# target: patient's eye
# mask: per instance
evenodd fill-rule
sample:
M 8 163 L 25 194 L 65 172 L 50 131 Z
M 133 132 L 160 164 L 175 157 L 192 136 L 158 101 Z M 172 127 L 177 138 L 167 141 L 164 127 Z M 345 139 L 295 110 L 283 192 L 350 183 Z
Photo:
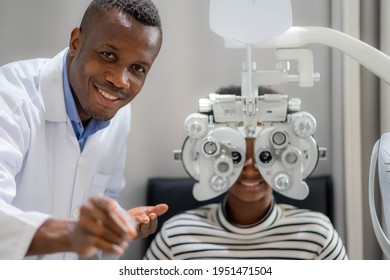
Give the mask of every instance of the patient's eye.
M 233 160 L 233 163 L 236 164 L 240 163 L 242 161 L 242 157 L 240 153 L 237 151 L 232 151 L 231 155 Z

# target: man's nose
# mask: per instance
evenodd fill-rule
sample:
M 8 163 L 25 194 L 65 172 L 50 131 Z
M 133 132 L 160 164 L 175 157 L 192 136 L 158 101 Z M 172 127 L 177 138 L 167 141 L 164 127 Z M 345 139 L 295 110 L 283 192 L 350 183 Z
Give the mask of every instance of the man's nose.
M 120 69 L 114 72 L 112 72 L 108 75 L 107 75 L 106 79 L 113 84 L 116 88 L 125 89 L 129 89 L 130 87 L 130 74 L 127 68 L 122 68 L 124 69 Z

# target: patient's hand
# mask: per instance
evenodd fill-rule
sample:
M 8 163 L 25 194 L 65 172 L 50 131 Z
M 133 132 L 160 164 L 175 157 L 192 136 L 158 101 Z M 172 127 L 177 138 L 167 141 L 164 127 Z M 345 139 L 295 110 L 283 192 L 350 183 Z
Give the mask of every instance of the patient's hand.
M 126 212 L 133 217 L 137 223 L 138 238 L 144 238 L 155 232 L 157 228 L 158 222 L 158 216 L 164 214 L 168 209 L 168 204 L 159 204 L 154 206 L 142 206 L 131 209 Z

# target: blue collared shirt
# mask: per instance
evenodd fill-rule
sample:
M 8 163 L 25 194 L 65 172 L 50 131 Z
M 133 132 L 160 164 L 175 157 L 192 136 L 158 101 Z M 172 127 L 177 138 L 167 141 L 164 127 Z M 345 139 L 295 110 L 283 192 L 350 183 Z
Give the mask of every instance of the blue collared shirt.
M 66 59 L 68 51 L 66 51 L 63 60 L 63 85 L 66 111 L 70 119 L 76 136 L 78 140 L 80 146 L 80 150 L 82 150 L 88 137 L 98 131 L 108 126 L 111 121 L 100 121 L 92 118 L 84 129 L 83 123 L 82 123 L 77 110 L 75 101 L 69 83 L 67 70 L 66 63 Z

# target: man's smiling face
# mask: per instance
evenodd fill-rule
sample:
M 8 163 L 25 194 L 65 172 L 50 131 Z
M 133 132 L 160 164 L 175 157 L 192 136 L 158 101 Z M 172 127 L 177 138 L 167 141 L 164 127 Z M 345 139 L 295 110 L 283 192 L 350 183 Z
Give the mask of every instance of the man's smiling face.
M 116 114 L 118 110 L 132 101 L 142 88 L 148 73 L 161 47 L 161 33 L 157 27 L 143 25 L 132 17 L 116 9 L 112 10 L 99 18 L 93 26 L 93 30 L 81 30 L 77 28 L 73 30 L 70 42 L 67 64 L 70 84 L 80 117 L 83 122 L 88 121 L 91 117 L 100 120 L 109 120 Z

